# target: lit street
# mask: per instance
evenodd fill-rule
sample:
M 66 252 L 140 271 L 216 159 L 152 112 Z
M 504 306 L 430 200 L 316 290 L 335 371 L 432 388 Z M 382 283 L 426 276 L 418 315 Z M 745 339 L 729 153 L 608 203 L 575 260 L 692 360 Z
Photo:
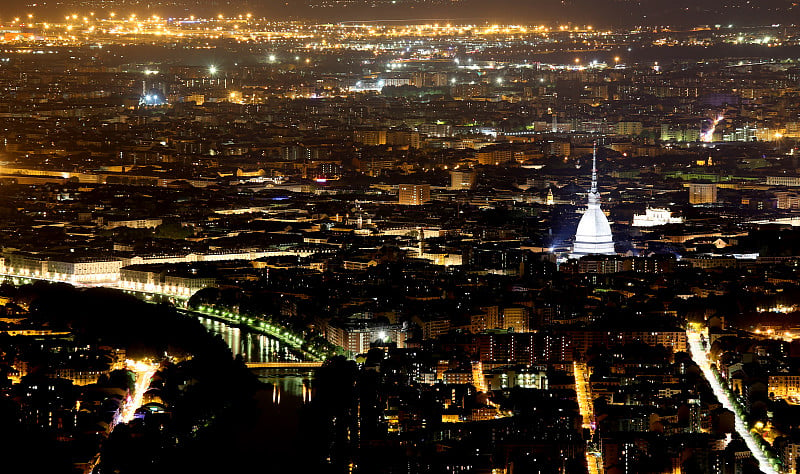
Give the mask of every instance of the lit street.
M 134 390 L 125 401 L 114 421 L 111 428 L 112 430 L 118 423 L 128 423 L 133 419 L 136 412 L 143 404 L 144 394 L 149 387 L 152 378 L 158 369 L 158 365 L 139 361 L 127 360 L 127 369 L 133 372 L 135 376 Z
M 723 406 L 723 407 L 736 413 L 734 406 L 734 402 L 727 395 L 725 391 L 716 378 L 711 368 L 707 353 L 701 341 L 701 334 L 690 328 L 686 331 L 692 357 L 695 362 L 700 368 L 704 376 L 709 383 L 715 396 Z M 740 437 L 743 439 L 754 457 L 758 460 L 760 468 L 764 473 L 773 473 L 777 474 L 778 471 L 774 469 L 770 461 L 760 448 L 757 441 L 749 431 L 744 419 L 737 415 L 735 418 L 735 428 Z
M 589 380 L 589 373 L 585 363 L 574 362 L 573 367 L 577 399 L 582 419 L 582 427 L 591 431 L 592 438 L 595 430 L 593 410 L 593 402 Z M 602 465 L 602 457 L 599 453 L 591 452 L 587 450 L 586 455 L 587 466 L 590 474 L 598 474 L 603 472 Z

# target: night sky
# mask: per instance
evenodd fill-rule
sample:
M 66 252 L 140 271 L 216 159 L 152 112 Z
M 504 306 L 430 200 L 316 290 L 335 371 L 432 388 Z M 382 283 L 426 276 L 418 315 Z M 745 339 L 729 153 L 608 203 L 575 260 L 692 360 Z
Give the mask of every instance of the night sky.
M 793 6 L 791 0 L 728 0 L 724 2 L 699 2 L 695 0 L 676 0 L 667 2 L 660 0 L 465 0 L 396 0 L 394 5 L 388 0 L 124 0 L 118 0 L 113 8 L 120 12 L 150 13 L 175 16 L 228 14 L 233 15 L 246 12 L 277 19 L 299 18 L 317 20 L 393 20 L 446 19 L 463 22 L 502 21 L 529 22 L 582 22 L 600 25 L 662 25 L 671 24 L 694 25 L 706 23 L 769 24 L 800 20 L 800 7 Z M 34 0 L 3 0 L 0 4 L 0 12 L 4 21 L 11 16 L 33 12 L 39 17 L 59 17 L 66 12 L 111 11 L 106 6 L 110 2 L 65 0 L 38 2 Z

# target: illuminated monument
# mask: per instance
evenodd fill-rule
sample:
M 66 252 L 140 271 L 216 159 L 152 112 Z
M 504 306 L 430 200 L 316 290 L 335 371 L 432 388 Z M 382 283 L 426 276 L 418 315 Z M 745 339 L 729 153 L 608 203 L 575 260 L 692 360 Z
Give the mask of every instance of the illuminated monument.
M 597 186 L 596 149 L 596 143 L 593 153 L 591 188 L 588 195 L 588 206 L 578 225 L 572 252 L 570 258 L 579 258 L 586 255 L 598 254 L 603 255 L 616 255 L 610 224 L 600 206 L 600 196 Z

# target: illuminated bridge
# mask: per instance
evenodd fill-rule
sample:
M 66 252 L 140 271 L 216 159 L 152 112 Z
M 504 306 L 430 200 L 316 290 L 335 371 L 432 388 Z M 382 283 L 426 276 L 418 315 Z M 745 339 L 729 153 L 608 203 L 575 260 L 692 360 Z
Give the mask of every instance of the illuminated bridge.
M 308 368 L 318 368 L 322 366 L 322 362 L 249 362 L 245 365 L 251 369 L 285 369 Z

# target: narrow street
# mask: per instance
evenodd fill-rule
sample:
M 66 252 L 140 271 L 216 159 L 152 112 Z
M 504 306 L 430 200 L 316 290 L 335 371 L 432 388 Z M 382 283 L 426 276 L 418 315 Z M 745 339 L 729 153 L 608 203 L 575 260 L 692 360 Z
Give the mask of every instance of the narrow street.
M 578 362 L 574 362 L 573 368 L 575 381 L 576 393 L 580 411 L 582 418 L 582 428 L 589 429 L 593 440 L 595 428 L 593 410 L 593 402 L 590 389 L 589 380 L 589 372 L 585 363 Z M 602 474 L 602 457 L 600 453 L 589 451 L 587 448 L 586 455 L 587 468 L 590 474 Z

